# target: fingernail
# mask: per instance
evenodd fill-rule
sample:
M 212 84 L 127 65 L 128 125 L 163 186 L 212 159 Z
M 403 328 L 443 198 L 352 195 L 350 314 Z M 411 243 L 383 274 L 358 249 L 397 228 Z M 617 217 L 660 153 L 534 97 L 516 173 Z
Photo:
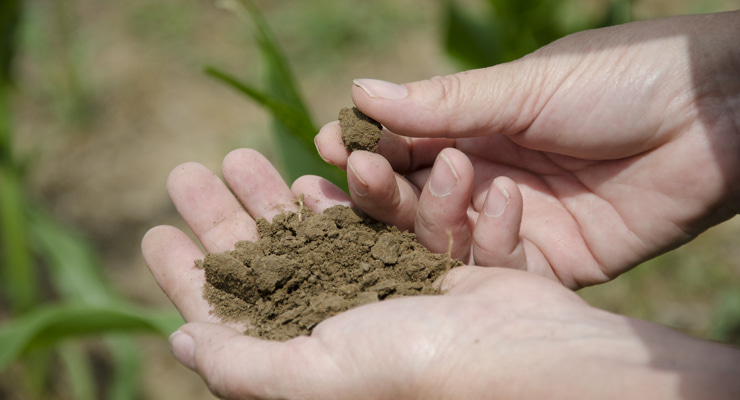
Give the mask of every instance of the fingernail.
M 429 186 L 430 193 L 436 197 L 444 197 L 452 193 L 452 192 L 459 181 L 459 178 L 451 162 L 445 155 L 440 153 L 438 157 L 438 162 L 435 162 L 430 179 Z
M 489 217 L 498 217 L 503 214 L 508 204 L 510 196 L 508 192 L 502 187 L 499 180 L 494 180 L 493 185 L 487 196 L 484 208 L 484 214 Z
M 323 161 L 329 163 L 327 159 L 323 156 L 319 148 L 318 142 L 317 141 L 317 137 L 314 137 L 314 143 L 318 154 Z
M 366 182 L 358 175 L 356 171 L 348 159 L 347 164 L 348 168 L 352 174 L 355 178 L 354 180 L 350 179 L 348 181 L 348 185 L 350 189 L 354 193 L 359 196 L 364 197 L 368 195 L 368 186 Z
M 178 330 L 173 333 L 169 338 L 170 348 L 173 355 L 177 360 L 192 370 L 195 370 L 194 359 L 195 344 L 193 338 L 189 335 Z
M 405 98 L 408 94 L 408 90 L 405 86 L 385 81 L 372 79 L 355 79 L 353 83 L 365 91 L 370 97 L 383 99 L 394 100 Z

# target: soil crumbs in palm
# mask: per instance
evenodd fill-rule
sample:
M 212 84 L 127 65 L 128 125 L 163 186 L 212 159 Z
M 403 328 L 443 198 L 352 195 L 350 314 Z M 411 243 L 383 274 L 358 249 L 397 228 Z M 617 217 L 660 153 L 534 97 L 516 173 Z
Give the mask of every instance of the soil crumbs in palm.
M 303 207 L 299 213 L 289 212 L 275 216 L 271 224 L 263 218 L 257 221 L 260 238 L 257 242 L 244 241 L 237 243 L 233 251 L 221 253 L 208 253 L 200 265 L 205 269 L 206 281 L 204 296 L 213 306 L 213 312 L 224 320 L 246 322 L 248 327 L 246 334 L 270 340 L 285 340 L 302 335 L 308 335 L 319 322 L 343 311 L 365 304 L 402 296 L 438 294 L 439 290 L 431 285 L 450 268 L 462 264 L 445 254 L 433 254 L 419 243 L 414 234 L 371 220 L 356 209 L 343 206 L 335 206 L 318 215 Z

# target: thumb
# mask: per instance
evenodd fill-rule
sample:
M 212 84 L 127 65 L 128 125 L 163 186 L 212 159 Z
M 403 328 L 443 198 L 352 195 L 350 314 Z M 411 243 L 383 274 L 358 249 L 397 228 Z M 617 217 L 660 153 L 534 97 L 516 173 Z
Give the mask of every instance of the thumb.
M 318 393 L 323 390 L 316 387 L 317 383 L 321 383 L 320 376 L 327 375 L 327 358 L 321 348 L 310 337 L 300 337 L 287 342 L 267 341 L 247 336 L 232 328 L 222 325 L 206 323 L 188 323 L 170 336 L 170 346 L 173 354 L 180 362 L 200 375 L 213 393 L 220 398 L 261 399 L 296 398 L 297 394 L 310 388 Z
M 352 91 L 352 99 L 358 108 L 393 132 L 404 136 L 421 137 L 447 137 L 451 138 L 481 136 L 497 133 L 514 134 L 526 129 L 538 113 L 531 103 L 537 83 L 529 77 L 536 75 L 527 73 L 525 64 L 515 67 L 510 63 L 482 69 L 466 71 L 458 73 L 400 85 L 373 79 L 356 79 Z

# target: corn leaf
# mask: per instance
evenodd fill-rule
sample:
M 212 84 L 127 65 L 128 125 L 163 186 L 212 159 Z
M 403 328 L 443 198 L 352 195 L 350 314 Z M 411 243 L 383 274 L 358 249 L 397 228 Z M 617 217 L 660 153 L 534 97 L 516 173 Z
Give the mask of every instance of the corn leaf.
M 109 333 L 147 333 L 167 336 L 183 324 L 182 318 L 177 314 L 170 312 L 154 312 L 125 304 L 114 306 L 95 306 L 63 303 L 39 306 L 32 311 L 7 323 L 0 327 L 0 371 L 5 369 L 20 356 L 31 350 L 51 345 L 68 338 L 76 338 L 87 335 Z
M 206 72 L 237 90 L 267 109 L 273 116 L 273 131 L 281 159 L 286 180 L 290 182 L 303 175 L 310 174 L 322 176 L 346 190 L 346 174 L 341 170 L 324 162 L 317 153 L 313 141 L 318 129 L 313 122 L 310 112 L 302 97 L 296 80 L 290 69 L 289 64 L 268 24 L 253 2 L 249 0 L 238 0 L 229 3 L 234 10 L 250 19 L 254 25 L 254 36 L 259 47 L 265 65 L 267 88 L 262 90 L 240 81 L 232 76 L 212 67 L 207 67 Z
M 475 15 L 466 11 L 454 0 L 448 0 L 445 16 L 445 33 L 444 40 L 447 53 L 466 67 L 473 68 L 481 68 L 517 59 L 564 36 L 579 30 L 598 28 L 628 22 L 630 18 L 631 0 L 612 0 L 605 9 L 602 16 L 588 17 L 578 26 L 566 26 L 562 18 L 568 2 L 553 0 L 535 0 L 524 2 L 516 0 L 492 0 L 482 1 L 489 12 L 479 12 Z
M 139 355 L 139 351 L 133 338 L 129 336 L 125 336 L 117 334 L 107 336 L 104 341 L 110 351 L 113 361 L 115 367 L 108 393 L 107 399 L 114 400 L 130 400 L 139 398 L 138 388 L 140 387 L 140 381 L 141 361 Z
M 262 91 L 214 67 L 208 67 L 205 68 L 205 72 L 230 86 L 234 89 L 250 98 L 257 103 L 265 108 L 291 132 L 298 138 L 303 146 L 313 147 L 313 137 L 316 133 L 309 116 L 300 108 L 271 94 Z
M 22 4 L 21 0 L 3 0 L 0 4 L 0 81 L 3 84 L 11 82 L 11 72 L 12 60 L 14 56 L 17 43 L 16 38 L 18 31 L 18 27 L 21 16 L 22 8 Z
M 346 174 L 338 168 L 327 164 L 319 157 L 313 141 L 318 129 L 312 121 L 311 114 L 300 92 L 299 86 L 291 70 L 289 63 L 269 26 L 260 11 L 251 0 L 240 0 L 255 25 L 254 35 L 261 51 L 268 91 L 271 95 L 292 105 L 303 122 L 302 126 L 292 126 L 284 117 L 273 113 L 273 132 L 279 150 L 287 180 L 292 181 L 303 175 L 310 174 L 323 176 L 342 188 L 346 188 Z
M 269 87 L 271 94 L 285 101 L 300 110 L 308 123 L 309 127 L 314 128 L 314 124 L 311 121 L 310 113 L 303 100 L 296 80 L 291 70 L 288 62 L 280 47 L 276 38 L 262 14 L 252 0 L 240 0 L 241 5 L 246 9 L 255 26 L 254 34 L 263 57 L 267 64 Z
M 479 68 L 493 65 L 503 62 L 503 58 L 499 41 L 499 34 L 497 33 L 495 21 L 491 20 L 484 22 L 474 18 L 464 11 L 453 1 L 448 1 L 445 16 L 444 26 L 445 30 L 444 42 L 445 48 L 449 55 L 468 68 Z
M 20 180 L 13 170 L 2 168 L 0 172 L 0 249 L 2 255 L 0 268 L 4 293 L 13 311 L 18 312 L 30 309 L 37 301 L 39 297 L 39 292 L 26 233 L 26 223 L 23 210 L 23 195 Z
M 94 376 L 89 360 L 83 348 L 77 343 L 65 343 L 57 346 L 57 351 L 62 365 L 63 365 L 73 398 L 77 400 L 93 400 L 96 398 Z
M 120 298 L 109 286 L 102 273 L 101 266 L 94 249 L 88 240 L 69 227 L 63 225 L 43 210 L 37 207 L 30 207 L 27 211 L 28 217 L 29 231 L 35 251 L 45 263 L 57 293 L 67 301 L 74 301 L 97 306 L 114 303 Z

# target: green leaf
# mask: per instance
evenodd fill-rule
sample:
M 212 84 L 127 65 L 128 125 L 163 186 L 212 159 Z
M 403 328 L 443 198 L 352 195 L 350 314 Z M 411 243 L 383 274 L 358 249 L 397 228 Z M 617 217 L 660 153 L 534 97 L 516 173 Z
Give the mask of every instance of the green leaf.
M 29 231 L 35 251 L 46 264 L 53 284 L 58 293 L 66 299 L 82 302 L 91 305 L 98 305 L 109 304 L 117 300 L 117 295 L 110 289 L 101 272 L 101 265 L 94 250 L 86 239 L 70 228 L 62 225 L 46 212 L 37 207 L 30 206 L 27 211 Z
M 448 1 L 445 16 L 444 26 L 445 32 L 444 43 L 446 52 L 467 68 L 482 68 L 503 62 L 496 21 L 492 18 L 485 21 L 475 19 L 465 12 L 453 1 Z
M 253 100 L 264 107 L 290 131 L 295 137 L 299 139 L 304 146 L 313 147 L 313 137 L 316 133 L 312 123 L 304 111 L 294 105 L 283 100 L 272 94 L 264 92 L 250 85 L 240 81 L 236 78 L 216 68 L 208 66 L 205 70 L 206 73 L 220 80 Z
M 30 312 L 7 323 L 0 327 L 0 371 L 6 368 L 19 357 L 30 350 L 51 345 L 68 338 L 75 338 L 86 335 L 109 333 L 147 333 L 167 336 L 184 323 L 178 314 L 170 312 L 154 312 L 125 304 L 114 306 L 95 306 L 63 303 L 40 306 Z
M 240 2 L 247 11 L 255 26 L 254 34 L 267 66 L 268 76 L 268 86 L 272 95 L 282 99 L 297 108 L 303 113 L 312 129 L 315 125 L 311 122 L 310 113 L 305 103 L 302 98 L 297 81 L 292 72 L 289 64 L 271 29 L 256 5 L 250 0 L 240 0 Z
M 309 109 L 303 99 L 297 82 L 291 70 L 290 65 L 268 24 L 254 2 L 249 0 L 241 0 L 255 26 L 254 34 L 260 49 L 265 67 L 265 80 L 267 84 L 267 90 L 271 96 L 286 102 L 292 106 L 293 119 L 300 121 L 300 125 L 278 113 L 273 112 L 273 131 L 286 176 L 286 180 L 292 181 L 303 175 L 310 174 L 322 176 L 340 186 L 344 186 L 346 181 L 346 175 L 340 170 L 335 167 L 328 165 L 319 157 L 313 141 L 318 129 L 313 122 Z
M 318 130 L 313 121 L 309 110 L 302 98 L 296 79 L 292 73 L 288 62 L 263 16 L 251 0 L 240 0 L 229 3 L 233 6 L 240 6 L 235 11 L 243 11 L 254 24 L 254 35 L 260 49 L 265 66 L 267 87 L 261 90 L 213 67 L 207 67 L 205 71 L 253 100 L 268 110 L 273 117 L 273 132 L 283 167 L 284 178 L 290 182 L 303 175 L 310 174 L 323 176 L 346 191 L 346 174 L 339 168 L 326 164 L 319 156 L 314 144 L 314 138 Z
M 136 345 L 134 338 L 120 335 L 112 335 L 105 338 L 105 342 L 110 352 L 113 359 L 114 370 L 109 389 L 107 399 L 114 400 L 131 400 L 139 398 L 138 388 L 140 387 L 140 383 L 141 361 L 139 355 L 139 350 Z
M 30 308 L 39 300 L 39 291 L 27 236 L 27 222 L 25 218 L 22 182 L 13 169 L 0 167 L 0 248 L 2 252 L 0 272 L 4 294 L 13 311 L 18 312 L 24 311 Z
M 279 146 L 280 152 L 281 162 L 284 167 L 284 174 L 287 181 L 291 182 L 301 176 L 309 174 L 323 177 L 330 181 L 335 185 L 347 191 L 347 186 L 346 173 L 342 170 L 325 162 L 318 156 L 314 145 L 309 149 L 278 120 L 274 120 L 272 129 L 275 139 Z
M 16 40 L 18 31 L 18 27 L 21 16 L 22 8 L 22 4 L 21 0 L 3 0 L 0 4 L 0 84 L 5 84 L 10 82 L 12 78 L 11 66 L 17 44 Z
M 74 400 L 93 400 L 96 398 L 94 376 L 89 360 L 83 348 L 77 343 L 65 343 L 57 347 L 59 358 L 64 368 Z
M 740 345 L 740 293 L 736 290 L 725 290 L 719 293 L 718 300 L 712 320 L 710 331 L 710 337 L 715 340 L 731 343 L 736 345 Z
M 631 0 L 612 0 L 610 3 L 602 20 L 597 22 L 592 28 L 597 28 L 623 24 L 631 21 Z

